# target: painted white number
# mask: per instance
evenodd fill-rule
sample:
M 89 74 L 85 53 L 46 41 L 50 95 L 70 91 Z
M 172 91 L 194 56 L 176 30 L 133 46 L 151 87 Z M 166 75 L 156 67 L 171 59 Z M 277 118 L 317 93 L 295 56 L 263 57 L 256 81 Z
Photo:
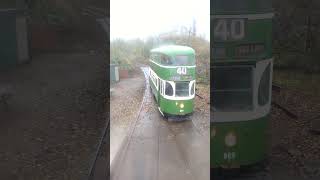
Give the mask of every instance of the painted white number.
M 218 40 L 225 40 L 223 41 L 230 40 L 240 40 L 244 38 L 245 36 L 245 24 L 244 19 L 219 19 L 216 24 L 215 22 L 214 33 L 214 37 Z
M 236 158 L 236 156 L 235 152 L 225 152 L 224 155 L 224 159 L 227 160 L 231 160 Z
M 177 73 L 181 75 L 186 75 L 187 73 L 187 68 L 185 67 L 181 67 L 177 68 Z

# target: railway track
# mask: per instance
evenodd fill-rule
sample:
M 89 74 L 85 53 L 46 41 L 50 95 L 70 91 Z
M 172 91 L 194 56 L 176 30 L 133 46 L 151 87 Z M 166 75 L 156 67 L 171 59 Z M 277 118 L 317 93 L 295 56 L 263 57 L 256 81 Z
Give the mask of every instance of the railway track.
M 298 119 L 298 116 L 293 112 L 287 108 L 285 106 L 278 103 L 274 101 L 272 101 L 272 105 L 277 108 L 282 110 L 284 112 L 290 117 L 294 119 Z M 280 93 L 280 91 L 284 88 L 279 85 L 274 83 L 272 85 L 272 91 L 277 92 L 275 93 Z
M 104 142 L 107 138 L 108 131 L 110 130 L 110 120 L 108 120 L 102 134 L 98 143 L 96 152 L 95 152 L 90 164 L 89 172 L 88 175 L 89 173 L 87 180 L 93 180 L 94 178 L 94 171 L 96 167 L 97 160 L 99 156 L 99 155 L 101 152 L 102 151 Z M 110 170 L 106 169 L 106 172 Z M 106 143 L 108 143 L 107 141 Z

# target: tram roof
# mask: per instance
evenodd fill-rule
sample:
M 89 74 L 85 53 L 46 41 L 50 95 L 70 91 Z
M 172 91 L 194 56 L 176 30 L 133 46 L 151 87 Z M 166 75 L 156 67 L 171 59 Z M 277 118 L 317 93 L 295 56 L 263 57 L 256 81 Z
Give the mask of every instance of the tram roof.
M 272 7 L 272 1 L 268 0 L 236 0 L 238 1 L 230 0 L 213 0 L 210 4 L 210 15 L 238 15 L 240 16 L 246 14 L 262 14 L 275 12 L 274 11 Z
M 163 53 L 167 55 L 185 54 L 195 54 L 195 52 L 193 48 L 187 46 L 173 45 L 169 45 L 165 46 L 162 46 L 158 48 L 152 49 L 151 52 L 154 53 L 158 52 L 159 53 Z

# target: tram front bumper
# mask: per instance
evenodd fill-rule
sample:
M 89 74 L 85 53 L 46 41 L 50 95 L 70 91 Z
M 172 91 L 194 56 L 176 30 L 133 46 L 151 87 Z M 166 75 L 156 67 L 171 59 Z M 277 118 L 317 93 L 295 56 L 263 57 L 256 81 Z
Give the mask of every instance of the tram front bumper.
M 161 99 L 161 103 L 160 105 L 162 112 L 167 114 L 170 115 L 185 115 L 189 114 L 193 112 L 194 103 L 193 99 L 189 100 L 173 100 Z

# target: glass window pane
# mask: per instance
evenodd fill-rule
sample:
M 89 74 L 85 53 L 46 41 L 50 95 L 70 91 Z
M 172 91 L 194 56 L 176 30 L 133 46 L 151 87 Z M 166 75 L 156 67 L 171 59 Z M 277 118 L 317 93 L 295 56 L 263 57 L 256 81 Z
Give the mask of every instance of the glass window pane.
M 213 86 L 214 90 L 219 90 L 238 89 L 247 89 L 251 88 L 252 84 L 252 67 L 248 67 L 243 66 L 245 67 L 224 67 L 214 68 L 213 71 Z
M 195 86 L 195 83 L 192 83 L 191 91 L 191 95 L 194 95 L 195 91 L 194 93 Z
M 269 64 L 263 73 L 259 86 L 258 95 L 258 102 L 261 106 L 265 105 L 269 102 L 270 86 L 270 77 L 271 65 Z
M 167 82 L 166 83 L 165 90 L 165 94 L 168 96 L 173 96 L 173 88 L 171 84 Z
M 176 96 L 179 97 L 184 97 L 189 96 L 189 82 L 176 82 Z
M 213 94 L 213 98 L 214 102 L 213 105 L 216 111 L 247 111 L 252 110 L 253 107 L 252 102 L 252 93 L 249 91 L 239 92 L 236 91 L 232 92 L 214 92 Z
M 186 55 L 177 55 L 175 58 L 175 65 L 182 66 L 189 65 L 189 57 Z
M 165 55 L 161 55 L 161 64 L 166 65 L 172 65 L 173 64 L 171 58 L 169 56 Z
M 252 93 L 252 78 L 253 66 L 222 66 L 218 67 L 213 67 L 213 101 L 214 101 L 213 105 L 216 111 L 247 111 L 253 109 L 253 105 L 252 100 L 253 100 Z

